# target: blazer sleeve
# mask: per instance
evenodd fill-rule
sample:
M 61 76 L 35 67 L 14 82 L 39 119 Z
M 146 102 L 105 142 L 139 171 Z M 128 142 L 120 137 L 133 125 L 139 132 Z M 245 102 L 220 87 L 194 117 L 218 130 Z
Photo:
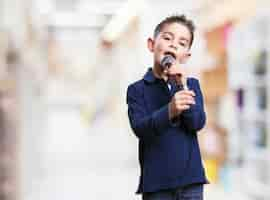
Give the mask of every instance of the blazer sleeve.
M 194 91 L 196 96 L 195 97 L 195 105 L 191 105 L 190 109 L 186 110 L 181 113 L 181 120 L 185 128 L 192 132 L 196 132 L 202 129 L 204 126 L 206 122 L 206 116 L 204 108 L 204 102 L 202 93 L 199 82 L 197 79 L 192 78 L 191 80 L 192 82 L 191 86 L 193 87 L 189 88 Z
M 127 91 L 127 95 L 128 115 L 130 124 L 132 129 L 136 136 L 140 139 L 146 140 L 150 140 L 157 136 L 171 125 L 169 118 L 168 104 L 165 105 L 152 113 L 147 112 L 144 98 L 143 97 L 143 89 L 137 87 L 133 84 L 128 87 Z

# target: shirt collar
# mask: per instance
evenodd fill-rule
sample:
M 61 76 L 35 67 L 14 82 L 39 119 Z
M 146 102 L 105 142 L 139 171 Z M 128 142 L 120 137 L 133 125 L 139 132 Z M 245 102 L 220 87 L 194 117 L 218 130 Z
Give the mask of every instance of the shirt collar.
M 145 75 L 144 74 L 143 80 L 149 83 L 153 83 L 158 80 L 161 80 L 154 76 L 154 74 L 152 68 L 149 68 Z

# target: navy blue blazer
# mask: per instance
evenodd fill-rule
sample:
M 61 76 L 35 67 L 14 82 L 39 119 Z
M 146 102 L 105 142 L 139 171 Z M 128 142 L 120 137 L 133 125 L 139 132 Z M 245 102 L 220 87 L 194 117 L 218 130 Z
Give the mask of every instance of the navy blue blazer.
M 206 178 L 201 158 L 197 137 L 197 132 L 204 127 L 206 119 L 202 94 L 198 80 L 194 78 L 187 78 L 187 87 L 195 92 L 195 105 L 192 105 L 189 110 L 184 111 L 179 115 L 177 124 L 170 122 L 168 110 L 168 104 L 171 98 L 167 84 L 163 79 L 156 78 L 150 68 L 142 79 L 128 86 L 127 93 L 128 115 L 131 127 L 133 131 L 139 140 L 139 159 L 141 174 L 137 193 L 153 192 L 165 189 L 170 189 L 197 183 L 203 184 L 208 182 Z

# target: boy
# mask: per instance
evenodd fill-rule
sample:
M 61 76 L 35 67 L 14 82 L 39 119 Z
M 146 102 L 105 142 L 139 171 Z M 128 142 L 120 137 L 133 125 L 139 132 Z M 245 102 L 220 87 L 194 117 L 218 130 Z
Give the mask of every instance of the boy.
M 194 78 L 185 78 L 179 65 L 185 63 L 189 57 L 194 35 L 194 27 L 193 22 L 189 20 L 183 15 L 175 15 L 166 18 L 161 23 L 156 26 L 153 38 L 149 38 L 147 42 L 148 48 L 153 54 L 153 68 L 149 68 L 147 72 L 142 79 L 128 86 L 127 94 L 128 114 L 131 127 L 133 131 L 139 140 L 139 160 L 141 171 L 140 181 L 137 193 L 142 193 L 143 200 L 203 200 L 203 184 L 208 182 L 205 175 L 197 139 L 197 132 L 204 127 L 206 119 L 204 110 L 203 99 L 198 80 Z M 187 85 L 188 89 L 177 89 L 174 79 L 181 76 L 181 84 Z M 169 55 L 173 58 L 173 62 L 166 66 L 162 65 L 163 59 Z

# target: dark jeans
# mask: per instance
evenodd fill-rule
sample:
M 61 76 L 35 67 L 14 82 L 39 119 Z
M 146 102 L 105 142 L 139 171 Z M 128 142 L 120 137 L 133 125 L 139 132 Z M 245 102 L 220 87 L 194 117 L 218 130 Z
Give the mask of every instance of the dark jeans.
M 166 190 L 157 192 L 149 193 L 144 193 L 143 196 L 143 200 L 203 200 L 203 185 L 199 184 L 195 184 L 193 185 L 187 186 L 174 189 L 170 190 Z

